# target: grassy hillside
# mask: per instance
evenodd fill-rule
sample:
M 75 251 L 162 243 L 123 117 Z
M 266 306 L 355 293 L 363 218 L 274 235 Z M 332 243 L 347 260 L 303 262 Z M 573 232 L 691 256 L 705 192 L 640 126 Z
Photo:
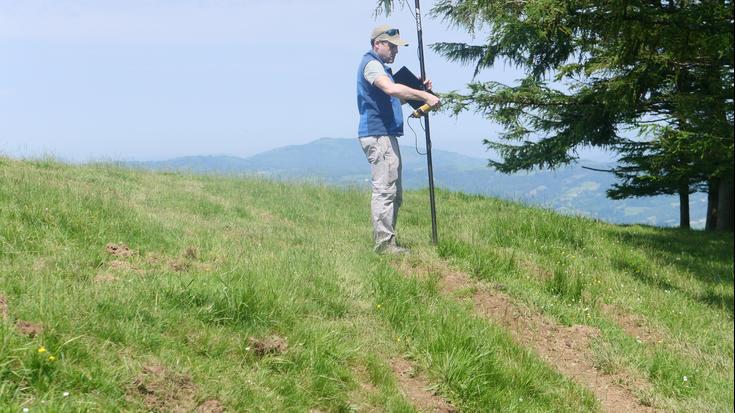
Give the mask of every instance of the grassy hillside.
M 585 160 L 554 170 L 541 170 L 504 174 L 487 167 L 487 159 L 471 157 L 436 149 L 432 151 L 435 187 L 511 200 L 547 207 L 566 214 L 587 216 L 618 224 L 646 224 L 669 227 L 679 226 L 679 201 L 677 196 L 669 195 L 611 200 L 605 192 L 617 181 L 612 174 L 584 169 L 583 166 L 606 170 L 613 168 L 614 164 L 593 162 Z M 246 174 L 303 181 L 307 178 L 315 182 L 325 182 L 345 186 L 368 187 L 369 169 L 365 167 L 365 157 L 355 139 L 322 138 L 306 144 L 281 147 L 243 159 L 229 156 L 193 156 L 160 161 L 126 162 L 124 166 L 170 172 L 188 172 L 226 174 Z M 426 157 L 418 154 L 414 139 L 405 137 L 401 141 L 404 189 L 427 189 L 427 168 Z M 704 228 L 707 197 L 704 193 L 694 193 L 690 198 L 692 228 Z
M 733 237 L 728 235 L 634 226 L 615 226 L 477 196 L 440 192 L 437 197 L 440 246 L 430 246 L 427 192 L 408 192 L 399 222 L 400 240 L 414 251 L 407 257 L 375 256 L 371 251 L 368 192 L 258 180 L 131 171 L 106 166 L 74 167 L 47 161 L 24 162 L 0 159 L 0 411 L 246 411 L 340 412 L 489 411 L 729 411 L 733 404 Z

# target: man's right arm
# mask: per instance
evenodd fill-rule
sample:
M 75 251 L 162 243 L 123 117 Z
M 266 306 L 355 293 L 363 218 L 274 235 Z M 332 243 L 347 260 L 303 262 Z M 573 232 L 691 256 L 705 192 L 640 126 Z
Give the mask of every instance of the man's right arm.
M 425 91 L 414 89 L 404 85 L 392 82 L 388 76 L 384 75 L 377 77 L 372 84 L 377 87 L 387 94 L 398 98 L 405 101 L 412 100 L 422 101 L 430 105 L 431 107 L 435 107 L 439 105 L 440 101 L 438 97 Z

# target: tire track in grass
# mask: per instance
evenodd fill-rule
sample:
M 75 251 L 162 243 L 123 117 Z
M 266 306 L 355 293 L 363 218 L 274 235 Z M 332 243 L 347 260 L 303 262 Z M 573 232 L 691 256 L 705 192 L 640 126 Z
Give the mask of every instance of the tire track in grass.
M 425 278 L 429 274 L 440 274 L 439 289 L 444 295 L 453 296 L 470 292 L 475 312 L 502 326 L 522 345 L 533 350 L 547 363 L 558 371 L 591 391 L 605 412 L 656 412 L 654 408 L 642 404 L 628 388 L 646 389 L 651 387 L 648 382 L 621 374 L 605 374 L 596 367 L 589 351 L 589 343 L 600 336 L 598 328 L 583 325 L 563 326 L 541 314 L 519 305 L 508 295 L 488 288 L 484 283 L 474 280 L 467 274 L 453 270 L 445 265 L 412 267 L 405 262 L 394 264 L 399 272 Z
M 602 313 L 612 320 L 630 336 L 643 343 L 660 343 L 665 339 L 665 334 L 653 328 L 649 324 L 644 318 L 638 317 L 613 304 L 600 303 Z
M 417 373 L 408 361 L 400 358 L 395 358 L 390 361 L 390 366 L 397 380 L 399 387 L 404 395 L 418 411 L 430 413 L 456 413 L 458 410 L 447 401 L 432 391 L 428 381 L 423 375 Z
M 388 358 L 382 354 L 380 360 L 381 367 L 386 366 L 385 372 L 392 378 L 390 388 L 398 390 L 398 396 L 402 398 L 401 406 L 412 406 L 416 411 L 424 413 L 455 413 L 459 412 L 451 403 L 438 394 L 434 387 L 424 375 L 417 371 L 409 361 L 400 357 Z M 360 412 L 382 412 L 395 410 L 397 406 L 377 405 L 375 399 L 383 390 L 371 380 L 365 367 L 353 368 L 353 373 L 358 385 L 351 397 L 353 409 Z

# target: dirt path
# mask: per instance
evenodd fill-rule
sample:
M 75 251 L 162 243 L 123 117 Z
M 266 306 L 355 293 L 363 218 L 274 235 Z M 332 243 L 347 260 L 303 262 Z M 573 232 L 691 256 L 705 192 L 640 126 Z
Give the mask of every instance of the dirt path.
M 436 393 L 430 383 L 424 375 L 417 371 L 409 361 L 403 358 L 397 357 L 390 359 L 386 358 L 385 361 L 391 370 L 399 391 L 405 401 L 412 405 L 417 411 L 425 413 L 455 413 L 459 411 L 451 403 Z M 351 394 L 351 404 L 355 411 L 369 413 L 386 412 L 386 406 L 375 401 L 374 397 L 381 391 L 371 382 L 367 369 L 363 366 L 353 367 L 353 373 L 359 385 Z M 320 410 L 312 409 L 309 413 L 324 413 Z
M 473 291 L 472 300 L 476 311 L 483 316 L 501 325 L 522 345 L 532 349 L 546 362 L 558 371 L 587 388 L 594 394 L 605 412 L 655 412 L 652 407 L 643 405 L 628 388 L 619 383 L 624 383 L 633 388 L 649 388 L 650 384 L 641 380 L 637 380 L 618 374 L 606 374 L 595 367 L 589 349 L 589 342 L 600 335 L 599 330 L 591 326 L 576 325 L 569 327 L 563 326 L 543 315 L 518 305 L 508 295 L 474 280 L 469 275 L 446 268 L 410 268 L 402 264 L 398 269 L 405 274 L 412 273 L 418 276 L 424 276 L 430 273 L 439 273 L 442 277 L 439 285 L 443 294 L 450 295 L 456 292 Z
M 391 368 L 397 379 L 399 387 L 404 395 L 418 411 L 429 413 L 454 413 L 458 411 L 448 402 L 431 390 L 428 380 L 422 374 L 417 374 L 409 362 L 403 359 L 392 359 L 390 363 Z

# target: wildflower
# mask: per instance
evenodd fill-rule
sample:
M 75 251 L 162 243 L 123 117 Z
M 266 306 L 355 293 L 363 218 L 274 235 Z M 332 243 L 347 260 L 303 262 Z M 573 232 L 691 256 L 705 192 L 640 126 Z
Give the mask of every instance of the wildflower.
M 377 304 L 377 308 L 380 309 L 382 308 L 382 305 L 381 304 Z
M 245 350 L 246 351 L 250 351 L 250 347 L 246 347 Z
M 37 351 L 39 353 L 45 353 L 46 351 L 45 347 L 44 346 L 40 346 Z
M 56 360 L 56 357 L 52 355 L 48 357 L 48 361 L 52 362 Z
M 22 410 L 22 412 L 26 413 L 29 412 L 30 409 L 26 407 L 25 406 Z
M 63 397 L 67 397 L 71 394 L 67 391 L 66 391 L 62 393 Z
M 688 382 L 688 378 L 687 376 L 683 376 L 683 380 L 684 382 Z

